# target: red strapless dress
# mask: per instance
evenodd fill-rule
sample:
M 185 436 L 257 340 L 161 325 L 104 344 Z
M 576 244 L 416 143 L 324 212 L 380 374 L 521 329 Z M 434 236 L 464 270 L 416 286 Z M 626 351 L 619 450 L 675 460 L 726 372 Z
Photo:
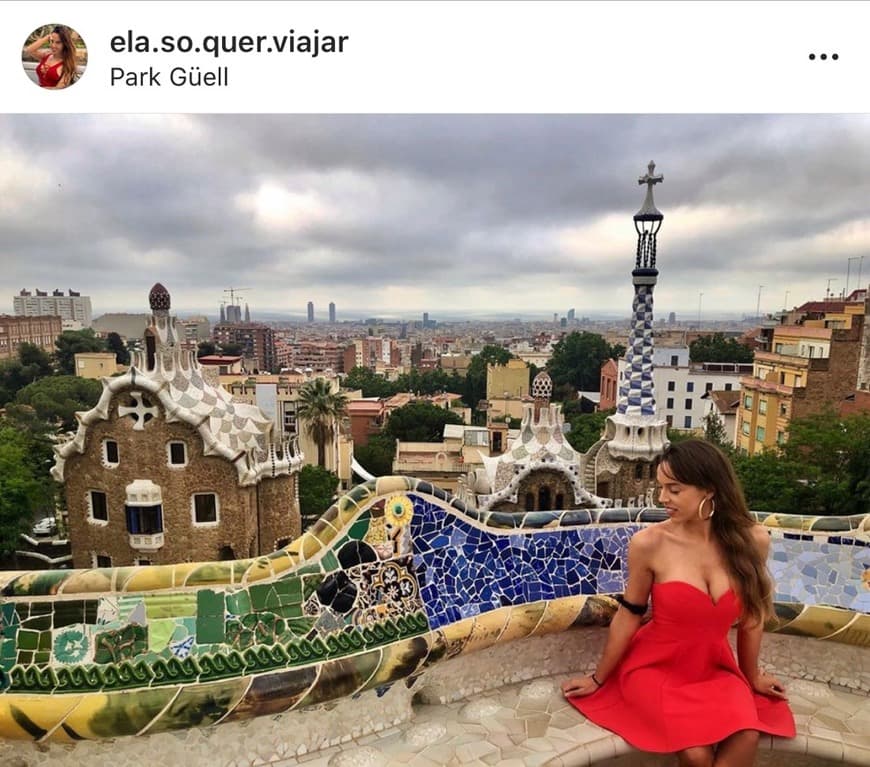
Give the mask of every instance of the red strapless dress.
M 637 631 L 620 663 L 598 691 L 588 696 L 568 699 L 589 720 L 618 734 L 635 747 L 646 752 L 671 753 L 695 746 L 716 744 L 737 731 L 749 729 L 784 737 L 795 737 L 794 719 L 787 702 L 755 693 L 739 668 L 727 638 L 729 630 L 740 614 L 739 598 L 730 589 L 715 604 L 708 594 L 681 580 L 652 584 L 653 617 Z

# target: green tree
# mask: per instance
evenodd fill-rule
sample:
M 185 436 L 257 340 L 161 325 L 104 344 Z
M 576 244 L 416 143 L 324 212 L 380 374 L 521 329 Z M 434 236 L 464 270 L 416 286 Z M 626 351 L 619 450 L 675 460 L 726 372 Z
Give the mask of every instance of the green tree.
M 197 348 L 197 357 L 210 356 L 216 353 L 217 348 L 214 342 L 208 340 L 199 342 Z
M 107 333 L 106 344 L 107 351 L 115 353 L 116 363 L 122 365 L 128 365 L 130 361 L 130 353 L 126 345 L 119 334 L 115 332 Z
M 315 442 L 318 452 L 318 465 L 324 468 L 326 460 L 326 446 L 334 439 L 338 421 L 346 412 L 347 397 L 341 392 L 333 392 L 329 381 L 323 378 L 318 378 L 304 383 L 299 392 L 299 404 L 297 410 L 297 415 L 307 433 Z
M 790 424 L 788 441 L 782 448 L 783 459 L 801 466 L 803 475 L 801 479 L 811 491 L 811 501 L 814 512 L 829 515 L 857 514 L 870 512 L 870 425 L 870 413 L 840 417 L 831 410 L 822 413 L 795 420 Z
M 16 394 L 15 404 L 30 406 L 39 418 L 55 427 L 65 430 L 76 429 L 75 411 L 90 410 L 96 404 L 103 390 L 100 381 L 64 375 L 41 378 L 26 386 Z
M 242 344 L 234 342 L 228 342 L 222 345 L 221 345 L 219 353 L 226 356 L 243 356 L 244 352 L 244 348 Z
M 600 335 L 594 333 L 574 331 L 563 338 L 554 346 L 552 355 L 547 365 L 547 370 L 554 383 L 554 393 L 559 390 L 564 397 L 565 392 L 577 390 L 598 391 L 600 387 L 600 369 L 604 361 L 615 356 L 615 352 L 625 347 L 613 347 Z
M 740 343 L 734 338 L 726 339 L 723 333 L 713 333 L 715 334 L 700 337 L 690 344 L 690 360 L 697 363 L 704 362 L 722 362 L 751 363 L 754 358 L 754 352 L 748 347 Z
M 392 465 L 395 457 L 396 439 L 386 434 L 376 434 L 369 437 L 367 445 L 354 445 L 354 455 L 359 464 L 374 476 L 385 476 L 393 473 Z
M 566 438 L 573 448 L 579 452 L 584 453 L 601 438 L 605 425 L 607 417 L 613 414 L 615 410 L 611 410 L 588 413 L 577 413 L 572 415 L 569 421 L 570 429 L 566 434 Z
M 712 443 L 727 453 L 731 452 L 733 447 L 728 439 L 724 424 L 719 416 L 712 410 L 704 417 L 704 436 L 706 440 Z
M 92 328 L 82 330 L 74 331 L 63 331 L 55 341 L 55 357 L 57 361 L 59 373 L 67 375 L 75 375 L 75 353 L 100 352 L 106 350 L 105 340 L 97 337 Z
M 303 531 L 310 527 L 329 507 L 332 503 L 339 485 L 339 479 L 336 474 L 320 466 L 307 465 L 302 468 L 299 478 L 299 497 Z
M 376 397 L 383 398 L 391 396 L 401 390 L 397 384 L 387 381 L 385 377 L 376 373 L 368 367 L 357 366 L 351 369 L 342 382 L 343 387 L 349 389 L 360 389 L 364 397 Z
M 385 434 L 395 439 L 411 442 L 437 442 L 443 440 L 443 429 L 446 424 L 462 424 L 462 418 L 452 411 L 434 405 L 426 401 L 417 400 L 393 411 L 386 423 L 384 430 Z
M 0 553 L 7 554 L 15 550 L 20 534 L 28 530 L 37 514 L 44 514 L 53 511 L 54 487 L 46 472 L 42 474 L 33 464 L 33 444 L 27 432 L 15 428 L 6 421 L 0 421 Z
M 19 345 L 18 358 L 6 361 L 0 365 L 0 407 L 14 400 L 18 391 L 33 381 L 53 373 L 52 362 L 49 354 L 35 345 L 26 342 Z

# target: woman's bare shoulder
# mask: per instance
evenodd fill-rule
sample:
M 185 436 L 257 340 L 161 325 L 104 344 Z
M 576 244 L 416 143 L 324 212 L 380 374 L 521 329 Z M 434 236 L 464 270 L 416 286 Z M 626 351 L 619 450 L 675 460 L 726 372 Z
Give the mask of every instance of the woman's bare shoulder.
M 657 523 L 644 528 L 635 533 L 631 538 L 630 545 L 635 552 L 642 555 L 648 555 L 661 543 L 663 535 L 667 533 L 661 528 L 663 523 Z

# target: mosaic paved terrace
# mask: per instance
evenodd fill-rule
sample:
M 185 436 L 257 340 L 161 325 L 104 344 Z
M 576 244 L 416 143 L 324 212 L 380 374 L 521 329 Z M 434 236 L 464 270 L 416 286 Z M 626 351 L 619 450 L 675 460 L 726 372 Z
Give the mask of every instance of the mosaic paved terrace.
M 423 481 L 387 476 L 360 486 L 341 499 L 310 531 L 286 549 L 258 559 L 168 566 L 1 574 L 0 629 L 0 736 L 6 739 L 64 743 L 160 733 L 285 715 L 362 699 L 388 701 L 426 685 L 451 660 L 477 652 L 515 652 L 511 640 L 576 642 L 576 635 L 598 635 L 615 607 L 610 595 L 622 591 L 624 554 L 632 533 L 663 517 L 655 509 L 609 509 L 510 515 L 476 512 Z M 825 639 L 865 659 L 870 639 L 870 529 L 867 518 L 810 518 L 782 515 L 758 515 L 774 537 L 770 565 L 777 583 L 777 620 L 767 627 L 772 636 Z M 867 698 L 870 674 L 857 669 L 835 683 Z

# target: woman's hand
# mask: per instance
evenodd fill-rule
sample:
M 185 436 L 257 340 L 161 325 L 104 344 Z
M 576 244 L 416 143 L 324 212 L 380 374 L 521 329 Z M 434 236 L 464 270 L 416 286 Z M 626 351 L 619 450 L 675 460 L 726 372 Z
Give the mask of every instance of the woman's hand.
M 599 685 L 592 679 L 592 676 L 585 676 L 568 680 L 562 684 L 562 690 L 564 697 L 580 697 L 588 695 L 599 689 Z
M 785 700 L 787 700 L 784 685 L 774 676 L 759 669 L 754 678 L 750 680 L 753 690 L 761 694 Z

